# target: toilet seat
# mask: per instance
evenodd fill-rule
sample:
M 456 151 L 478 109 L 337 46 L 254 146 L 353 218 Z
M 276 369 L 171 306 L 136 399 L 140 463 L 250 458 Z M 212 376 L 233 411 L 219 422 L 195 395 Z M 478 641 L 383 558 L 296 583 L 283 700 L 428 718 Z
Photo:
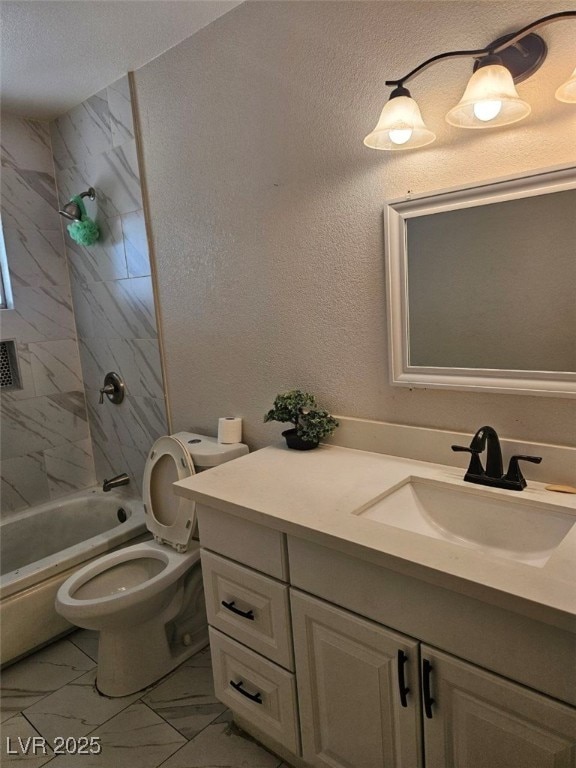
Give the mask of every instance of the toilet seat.
M 195 502 L 174 494 L 171 484 L 195 474 L 194 464 L 186 445 L 173 436 L 162 436 L 153 445 L 145 465 L 143 480 L 143 497 L 146 514 L 146 526 L 157 542 L 170 545 L 179 552 L 185 552 L 196 527 Z
M 167 586 L 177 581 L 200 558 L 199 543 L 194 542 L 186 553 L 176 553 L 155 542 L 145 542 L 109 553 L 86 565 L 71 576 L 59 589 L 56 600 L 57 609 L 65 616 L 72 610 L 76 619 L 92 618 L 104 615 L 112 617 L 120 613 L 126 613 L 132 606 L 138 606 L 144 597 L 149 600 L 163 592 Z M 122 580 L 122 568 L 140 561 L 156 561 L 159 565 L 140 579 L 130 579 L 133 583 L 124 587 Z M 98 584 L 99 577 L 107 577 L 111 571 L 116 571 L 113 577 L 116 589 L 107 593 L 106 586 L 101 588 Z M 90 591 L 90 582 L 94 582 L 92 591 Z

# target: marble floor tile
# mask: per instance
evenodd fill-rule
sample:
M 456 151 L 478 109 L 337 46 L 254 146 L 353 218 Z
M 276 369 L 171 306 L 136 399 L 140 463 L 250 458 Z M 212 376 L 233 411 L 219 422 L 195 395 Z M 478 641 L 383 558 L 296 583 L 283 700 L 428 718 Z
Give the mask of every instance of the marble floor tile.
M 112 718 L 132 704 L 139 698 L 139 694 L 124 697 L 112 698 L 103 695 L 98 692 L 95 685 L 95 670 L 92 670 L 74 681 L 29 707 L 24 712 L 25 716 L 42 736 L 52 741 L 57 735 L 77 738 L 85 735 Z
M 163 764 L 161 768 L 216 768 L 225 766 L 227 768 L 278 768 L 283 761 L 255 742 L 252 738 L 245 734 L 232 723 L 223 723 L 208 726 L 195 738 L 177 752 Z
M 206 647 L 188 659 L 183 663 L 183 666 L 202 667 L 207 667 L 212 668 L 212 660 L 211 655 L 210 646 L 206 646 Z
M 0 675 L 0 686 L 1 694 L 0 711 L 18 713 L 95 667 L 95 662 L 65 638 L 41 650 L 2 671 Z
M 225 705 L 218 701 L 214 694 L 212 672 L 211 667 L 202 667 L 182 666 L 164 682 L 156 687 L 143 698 L 144 702 L 188 739 L 192 739 L 202 730 L 226 710 Z
M 40 737 L 39 733 L 28 721 L 23 715 L 17 715 L 2 723 L 2 736 L 0 748 L 0 765 L 18 765 L 24 768 L 40 768 L 54 758 L 50 746 L 29 740 Z
M 100 755 L 83 755 L 81 764 L 77 755 L 60 756 L 55 758 L 51 764 L 51 768 L 156 768 L 185 743 L 184 737 L 141 702 L 137 702 L 91 732 L 91 736 L 99 737 L 102 748 Z
M 98 654 L 98 641 L 99 633 L 96 631 L 84 629 L 80 629 L 68 636 L 68 639 L 88 656 L 97 662 Z

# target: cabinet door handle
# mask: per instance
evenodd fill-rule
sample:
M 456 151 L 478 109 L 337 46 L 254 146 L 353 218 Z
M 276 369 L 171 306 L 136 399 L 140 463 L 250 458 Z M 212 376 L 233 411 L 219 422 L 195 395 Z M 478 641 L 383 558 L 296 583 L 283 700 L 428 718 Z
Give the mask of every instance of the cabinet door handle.
M 397 656 L 397 668 L 399 691 L 401 707 L 408 707 L 407 699 L 407 695 L 410 691 L 410 689 L 405 683 L 405 677 L 404 673 L 405 665 L 409 658 L 403 650 L 399 649 Z
M 434 698 L 431 695 L 431 675 L 433 668 L 431 662 L 424 658 L 423 663 L 423 681 L 422 679 L 424 706 L 425 716 L 429 719 L 433 718 L 432 706 L 435 702 Z
M 228 610 L 235 614 L 240 616 L 249 620 L 256 620 L 252 609 L 247 611 L 243 611 L 235 606 L 235 602 L 233 601 L 228 602 L 223 600 L 221 604 Z
M 245 697 L 254 702 L 259 704 L 263 704 L 260 692 L 258 692 L 255 694 L 251 694 L 243 688 L 243 681 L 241 680 L 237 682 L 230 680 L 228 684 Z

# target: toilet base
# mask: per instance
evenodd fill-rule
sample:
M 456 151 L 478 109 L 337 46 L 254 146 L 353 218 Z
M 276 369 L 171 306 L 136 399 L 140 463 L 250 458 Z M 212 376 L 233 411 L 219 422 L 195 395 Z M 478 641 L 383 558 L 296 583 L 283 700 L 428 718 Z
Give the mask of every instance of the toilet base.
M 171 648 L 167 637 L 166 626 L 156 618 L 133 627 L 120 630 L 101 630 L 99 637 L 98 666 L 96 685 L 99 691 L 108 697 L 121 697 L 141 691 L 167 674 L 188 658 L 208 645 L 208 631 L 206 625 L 191 634 L 186 634 L 185 642 L 179 642 L 176 648 Z

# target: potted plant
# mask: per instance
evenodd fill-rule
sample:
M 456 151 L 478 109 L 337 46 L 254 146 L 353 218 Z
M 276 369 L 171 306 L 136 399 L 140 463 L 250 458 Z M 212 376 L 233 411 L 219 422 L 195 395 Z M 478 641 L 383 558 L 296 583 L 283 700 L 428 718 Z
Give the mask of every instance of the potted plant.
M 327 411 L 319 408 L 313 395 L 297 390 L 290 391 L 277 395 L 272 409 L 267 412 L 264 418 L 265 422 L 273 421 L 293 423 L 294 427 L 283 432 L 288 447 L 299 450 L 307 450 L 316 448 L 322 439 L 332 434 L 339 424 Z

